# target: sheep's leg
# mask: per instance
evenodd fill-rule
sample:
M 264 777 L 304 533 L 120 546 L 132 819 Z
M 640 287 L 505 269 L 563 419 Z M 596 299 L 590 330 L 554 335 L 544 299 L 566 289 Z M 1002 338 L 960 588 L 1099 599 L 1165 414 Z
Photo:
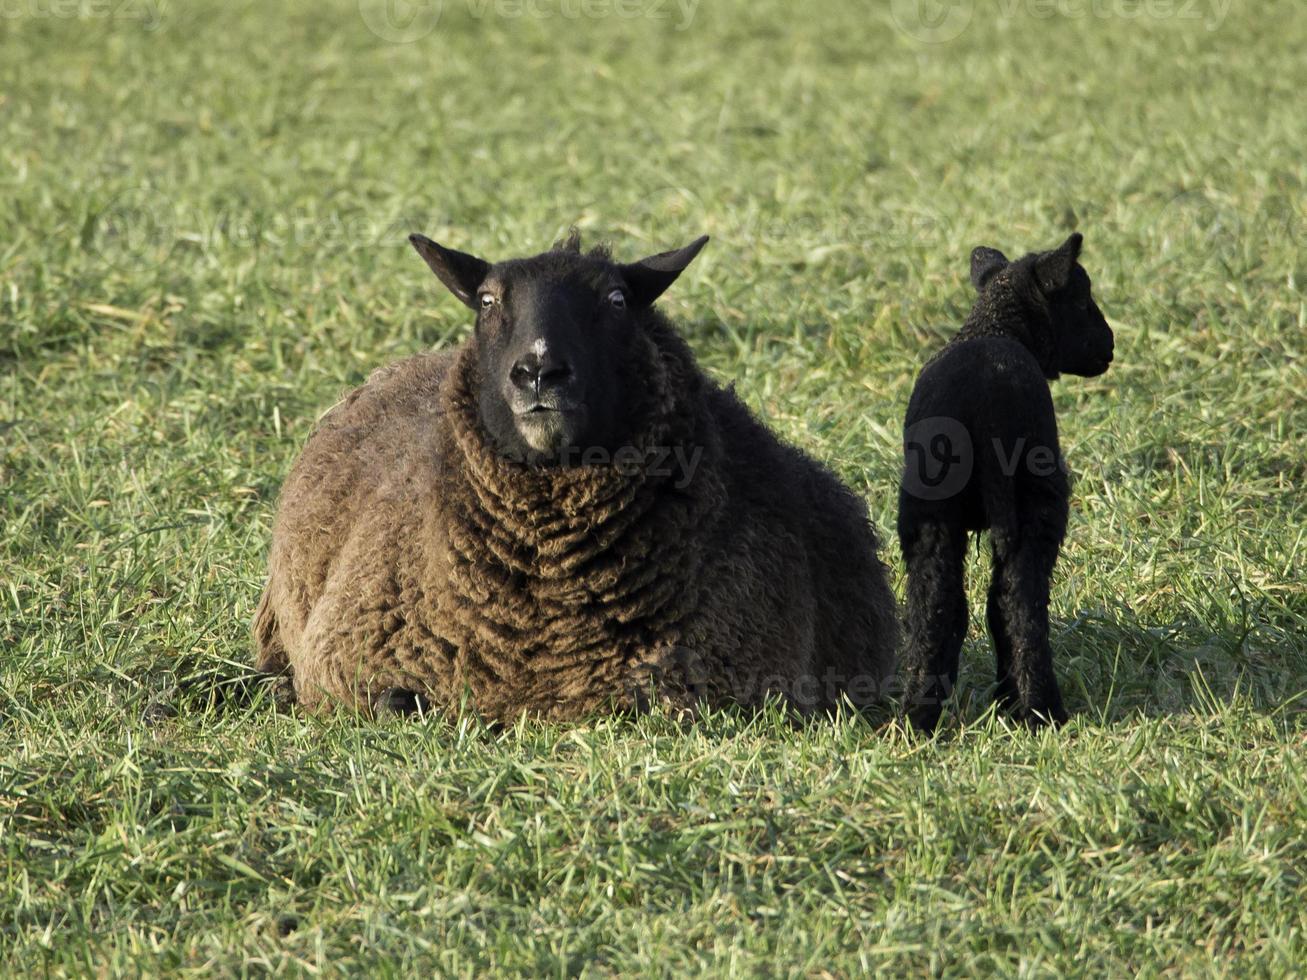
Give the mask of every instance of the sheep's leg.
M 255 645 L 255 670 L 261 673 L 274 674 L 284 673 L 289 668 L 289 659 L 281 636 L 280 629 L 272 598 L 272 582 L 268 583 L 258 604 L 252 627 Z
M 429 701 L 421 692 L 400 688 L 389 688 L 382 691 L 373 701 L 371 706 L 373 714 L 378 717 L 389 716 L 407 716 L 430 712 L 433 708 Z
M 907 634 L 903 665 L 905 687 L 904 704 L 913 726 L 921 731 L 931 732 L 939 720 L 944 700 L 956 685 L 961 647 L 967 626 L 967 610 L 963 572 L 966 541 L 966 529 L 928 520 L 901 537 L 908 575 L 906 622 Z
M 1009 710 L 1018 702 L 1018 693 L 1012 673 L 1012 644 L 1005 625 L 1002 608 L 1003 559 L 995 546 L 992 557 L 993 563 L 992 576 L 987 598 L 986 619 L 995 652 L 997 689 L 994 696 L 999 705 Z
M 1047 513 L 1027 513 L 1025 523 L 1017 534 L 994 533 L 996 561 L 990 603 L 997 608 L 998 629 L 994 633 L 999 665 L 999 698 L 1007 702 L 1017 718 L 1034 727 L 1047 723 L 1062 723 L 1067 717 L 1053 668 L 1048 615 L 1050 582 L 1065 525 L 1065 507 L 1050 506 Z M 1000 637 L 1005 639 L 1008 652 L 1004 659 Z

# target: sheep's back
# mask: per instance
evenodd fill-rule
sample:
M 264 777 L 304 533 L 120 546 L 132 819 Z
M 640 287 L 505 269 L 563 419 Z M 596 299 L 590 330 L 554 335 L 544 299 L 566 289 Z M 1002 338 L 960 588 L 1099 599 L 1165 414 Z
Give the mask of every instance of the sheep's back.
M 441 411 L 440 389 L 455 355 L 446 352 L 417 355 L 380 369 L 323 416 L 291 470 L 281 495 L 270 558 L 269 590 L 279 590 L 284 601 L 277 604 L 281 630 L 298 633 L 348 542 L 372 528 L 392 523 L 395 509 L 415 506 L 422 490 L 434 487 L 441 463 L 436 441 L 436 421 Z
M 944 417 L 957 420 L 968 426 L 986 424 L 988 420 L 1008 419 L 1016 426 L 1025 418 L 1051 413 L 1051 399 L 1046 378 L 1033 353 L 1017 339 L 1001 336 L 985 335 L 956 339 L 928 363 L 919 376 L 910 399 L 906 421 L 909 426 L 925 418 Z
M 955 460 L 940 475 L 948 481 L 939 484 L 940 492 L 927 494 L 913 490 L 908 468 L 900 492 L 899 535 L 914 533 L 915 527 L 924 519 L 955 521 L 972 531 L 1013 523 L 1017 485 L 1050 488 L 1057 494 L 1065 494 L 1065 480 L 1059 469 L 1044 476 L 1037 452 L 1055 460 L 1060 456 L 1055 413 L 1048 381 L 1035 355 L 1018 339 L 992 334 L 959 337 L 928 363 L 916 382 L 905 419 L 905 437 L 910 443 L 904 465 L 910 468 L 923 465 L 921 454 L 937 455 L 932 443 L 939 435 L 948 438 L 947 451 Z
M 897 639 L 896 609 L 879 552 L 879 541 L 864 504 L 828 467 L 798 448 L 781 441 L 730 392 L 717 389 L 709 398 L 722 438 L 724 457 L 722 465 L 732 517 L 721 526 L 727 535 L 747 537 L 747 564 L 736 564 L 728 573 L 736 588 L 750 576 L 759 580 L 757 594 L 770 596 L 771 602 L 744 604 L 753 617 L 769 606 L 788 645 L 780 644 L 772 652 L 775 662 L 756 665 L 761 671 L 784 675 L 796 668 L 823 682 L 822 692 L 799 697 L 813 708 L 838 700 L 841 686 L 855 701 L 874 702 L 877 685 L 890 673 Z M 719 555 L 737 551 L 728 542 L 716 542 L 712 550 Z M 749 625 L 756 641 L 765 628 L 756 620 Z M 792 663 L 803 649 L 809 652 L 806 662 Z M 862 695 L 848 685 L 861 684 Z

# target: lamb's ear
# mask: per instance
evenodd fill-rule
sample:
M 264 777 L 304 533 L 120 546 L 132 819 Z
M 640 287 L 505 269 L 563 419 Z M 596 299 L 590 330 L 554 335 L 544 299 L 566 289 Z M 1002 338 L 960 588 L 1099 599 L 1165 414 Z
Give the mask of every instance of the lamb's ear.
M 979 246 L 972 250 L 970 264 L 970 277 L 973 287 L 978 291 L 982 290 L 992 276 L 1008 265 L 1008 260 L 1003 253 L 995 249 L 983 246 Z
M 476 297 L 477 291 L 489 272 L 490 264 L 477 257 L 444 247 L 420 234 L 411 234 L 409 241 L 439 279 L 461 302 L 475 310 L 477 306 Z
M 646 306 L 652 303 L 669 287 L 696 256 L 709 239 L 706 235 L 678 250 L 665 252 L 619 267 L 621 274 L 631 291 L 634 305 Z
M 1083 236 L 1077 231 L 1071 235 L 1059 248 L 1042 254 L 1036 261 L 1037 278 L 1041 289 L 1046 293 L 1054 292 L 1066 286 L 1081 251 Z

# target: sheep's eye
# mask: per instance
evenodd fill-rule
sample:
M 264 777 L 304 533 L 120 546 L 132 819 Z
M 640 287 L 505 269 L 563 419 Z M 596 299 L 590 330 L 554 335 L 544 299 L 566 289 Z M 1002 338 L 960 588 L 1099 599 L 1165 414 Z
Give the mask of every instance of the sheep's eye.
M 482 292 L 479 297 L 479 303 L 481 310 L 485 311 L 490 309 L 495 305 L 497 301 L 495 296 L 487 292 Z
M 608 295 L 607 299 L 610 305 L 617 310 L 623 310 L 626 306 L 626 297 L 621 289 L 613 289 Z

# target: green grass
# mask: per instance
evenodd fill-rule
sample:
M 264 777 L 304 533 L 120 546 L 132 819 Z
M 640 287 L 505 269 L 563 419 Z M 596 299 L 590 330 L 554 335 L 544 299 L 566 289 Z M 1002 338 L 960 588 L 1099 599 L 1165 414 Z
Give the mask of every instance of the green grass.
M 446 0 L 436 29 L 407 44 L 378 38 L 353 2 L 89 5 L 80 20 L 32 0 L 0 18 L 0 973 L 422 973 L 851 975 L 871 968 L 921 975 L 1289 975 L 1306 961 L 1307 689 L 1307 425 L 1304 298 L 1306 21 L 1296 3 L 1172 6 L 1064 5 L 1049 19 L 1039 5 L 978 0 L 956 39 L 926 44 L 895 24 L 913 4 L 703 0 L 684 31 L 679 18 L 512 15 L 513 6 Z M 494 259 L 543 248 L 573 223 L 629 258 L 713 234 L 713 243 L 666 299 L 703 361 L 786 436 L 831 462 L 892 529 L 901 418 L 915 370 L 967 311 L 966 256 L 980 242 L 1018 253 L 1083 229 L 1100 303 L 1117 330 L 1118 362 L 1106 376 L 1054 389 L 1077 487 L 1054 597 L 1056 663 L 1075 721 L 1059 734 L 1024 735 L 986 713 L 992 657 L 979 623 L 984 561 L 976 557 L 962 696 L 938 740 L 922 742 L 848 718 L 795 731 L 778 719 L 712 715 L 689 731 L 657 718 L 491 732 L 466 719 L 379 725 L 279 712 L 268 691 L 244 676 L 278 485 L 318 413 L 380 363 L 464 336 L 468 320 L 403 243 L 413 229 Z

